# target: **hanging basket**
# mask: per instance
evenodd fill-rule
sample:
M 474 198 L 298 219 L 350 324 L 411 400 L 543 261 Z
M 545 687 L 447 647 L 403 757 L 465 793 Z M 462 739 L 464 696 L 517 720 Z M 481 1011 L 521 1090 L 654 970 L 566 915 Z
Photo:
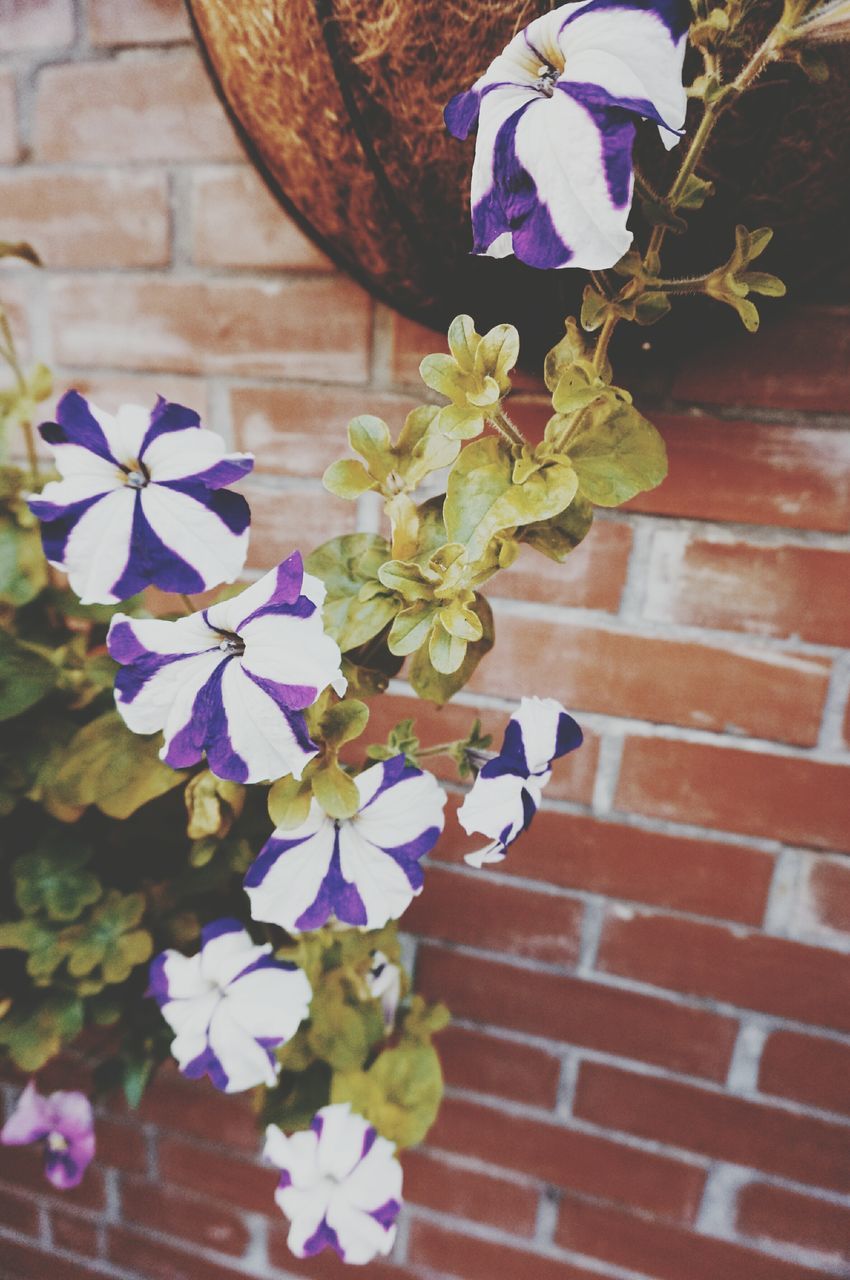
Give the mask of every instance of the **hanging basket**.
M 471 257 L 468 194 L 473 143 L 460 144 L 445 133 L 441 108 L 456 92 L 469 86 L 518 28 L 552 7 L 543 0 L 271 0 L 187 0 L 209 70 L 254 162 L 281 203 L 329 256 L 373 293 L 404 313 L 440 328 L 459 310 L 472 311 L 481 326 L 507 319 L 519 326 L 527 355 L 536 354 L 560 336 L 563 316 L 578 307 L 584 272 L 540 272 L 507 258 L 499 261 Z M 823 287 L 824 276 L 834 281 L 848 258 L 850 119 L 847 46 L 829 52 L 832 74 L 826 84 L 812 84 L 796 69 L 777 68 L 722 121 L 705 161 L 718 192 L 687 238 L 687 255 L 670 236 L 665 265 L 686 273 L 715 266 L 730 251 L 735 223 L 775 226 L 776 237 L 762 265 L 782 276 L 799 297 Z M 662 187 L 676 156 L 666 156 L 654 129 L 640 130 L 640 162 Z M 668 327 L 668 340 L 688 330 L 687 307 Z M 708 308 L 689 312 L 704 326 Z M 763 3 L 767 22 L 774 6 Z

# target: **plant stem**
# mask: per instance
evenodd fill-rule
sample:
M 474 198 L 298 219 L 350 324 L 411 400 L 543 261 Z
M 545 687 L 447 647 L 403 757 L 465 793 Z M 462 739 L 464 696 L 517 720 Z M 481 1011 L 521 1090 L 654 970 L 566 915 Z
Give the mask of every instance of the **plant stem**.
M 515 425 L 500 407 L 487 413 L 488 420 L 497 429 L 504 439 L 513 445 L 521 447 L 527 446 L 528 442 L 520 429 Z
M 604 365 L 607 355 L 608 348 L 612 335 L 620 317 L 614 311 L 608 311 L 599 333 L 593 355 L 593 364 L 598 373 Z
M 461 740 L 456 740 L 435 745 L 417 750 L 416 753 L 417 758 L 425 758 L 445 754 L 450 754 L 452 750 L 456 747 Z
M 27 394 L 28 388 L 16 353 L 13 335 L 4 309 L 0 306 L 0 331 L 4 340 L 0 347 L 0 355 L 6 362 L 14 376 L 18 390 L 22 397 Z M 24 435 L 29 467 L 31 472 L 33 485 L 39 487 L 41 478 L 34 434 L 31 421 L 26 419 L 19 421 Z
M 197 612 L 196 607 L 188 594 L 184 593 L 178 593 L 184 605 L 187 615 Z

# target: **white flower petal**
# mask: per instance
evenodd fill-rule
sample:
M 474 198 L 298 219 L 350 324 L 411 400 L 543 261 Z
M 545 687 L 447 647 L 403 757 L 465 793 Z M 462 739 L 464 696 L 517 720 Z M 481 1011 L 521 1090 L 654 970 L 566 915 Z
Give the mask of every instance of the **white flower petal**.
M 151 414 L 149 409 L 135 404 L 123 404 L 117 411 L 114 418 L 91 406 L 93 415 L 100 424 L 109 443 L 111 452 L 123 464 L 138 460 L 143 440 L 150 423 Z
M 312 687 L 321 692 L 338 674 L 340 666 L 340 651 L 338 645 L 324 631 L 321 616 L 317 613 L 306 619 L 284 614 L 267 614 L 245 624 L 240 631 L 246 647 L 242 661 L 245 668 L 262 678 L 287 685 Z
M 247 776 L 240 780 L 249 783 L 268 781 L 290 774 L 299 780 L 306 764 L 318 753 L 298 740 L 296 729 L 272 697 L 251 680 L 238 661 L 230 661 L 225 671 L 221 688 L 230 741 L 233 749 L 247 765 Z
M 432 827 L 442 831 L 444 823 L 443 811 L 447 797 L 432 774 L 425 772 L 405 778 L 388 787 L 373 799 L 374 793 L 384 776 L 384 765 L 377 764 L 363 771 L 355 780 L 361 796 L 361 810 L 353 820 L 353 827 L 362 838 L 382 848 L 395 848 L 412 842 Z
M 71 586 L 83 604 L 115 602 L 119 598 L 111 590 L 120 578 L 128 562 L 135 501 L 134 492 L 125 486 L 118 490 L 108 493 L 89 508 L 80 518 L 70 533 L 65 548 L 63 566 L 68 574 Z
M 348 1102 L 323 1107 L 320 1113 L 322 1125 L 318 1146 L 318 1169 L 323 1176 L 341 1180 L 349 1175 L 361 1157 L 364 1140 L 371 1126 L 363 1117 L 352 1111 Z
M 271 966 L 257 969 L 232 981 L 225 998 L 232 1018 L 241 1028 L 257 1038 L 287 1040 L 291 1038 L 307 1015 L 313 992 L 306 974 L 299 967 L 288 970 Z
M 235 920 L 223 919 L 206 927 L 202 935 L 201 966 L 204 978 L 220 987 L 226 987 L 248 966 L 271 952 L 271 944 L 255 945 L 249 933 Z
M 228 1000 L 222 999 L 218 1003 L 210 1021 L 208 1035 L 210 1049 L 214 1053 L 227 1077 L 226 1093 L 240 1092 L 260 1084 L 273 1085 L 277 1076 L 277 1070 L 268 1053 L 253 1035 L 247 1034 L 234 1019 Z
M 335 826 L 314 799 L 307 820 L 299 827 L 289 830 L 277 829 L 249 871 L 244 885 L 251 903 L 252 918 L 277 924 L 289 931 L 298 931 L 297 922 L 315 902 L 331 863 L 335 840 Z M 293 846 L 280 851 L 282 843 Z
M 399 918 L 421 890 L 413 888 L 402 867 L 382 850 L 362 837 L 355 823 L 347 822 L 340 825 L 339 840 L 341 870 L 345 879 L 355 885 L 366 912 L 365 927 L 372 929 L 381 928 L 390 920 Z
M 250 456 L 242 454 L 229 454 L 225 440 L 215 432 L 200 427 L 191 427 L 180 430 L 163 432 L 150 443 L 145 451 L 144 462 L 153 480 L 157 483 L 183 479 L 197 475 L 213 467 L 226 457 L 240 460 Z
M 467 834 L 479 833 L 494 840 L 503 838 L 504 832 L 508 843 L 519 832 L 523 821 L 523 809 L 522 794 L 526 784 L 525 779 L 509 774 L 491 778 L 479 774 L 458 811 L 458 820 Z
M 346 1263 L 352 1265 L 364 1265 L 379 1255 L 387 1255 L 392 1249 L 397 1229 L 394 1224 L 388 1231 L 374 1218 L 349 1204 L 343 1194 L 337 1193 L 331 1200 L 327 1214 L 328 1225 L 336 1232 Z
M 184 493 L 152 483 L 141 490 L 141 503 L 144 514 L 155 533 L 170 551 L 197 571 L 207 587 L 235 580 L 244 565 L 248 543 L 248 529 L 237 535 L 207 506 Z
M 555 700 L 536 697 L 522 697 L 518 710 L 510 717 L 520 725 L 529 772 L 535 774 L 548 770 L 555 755 L 560 717 L 565 714 L 564 708 Z

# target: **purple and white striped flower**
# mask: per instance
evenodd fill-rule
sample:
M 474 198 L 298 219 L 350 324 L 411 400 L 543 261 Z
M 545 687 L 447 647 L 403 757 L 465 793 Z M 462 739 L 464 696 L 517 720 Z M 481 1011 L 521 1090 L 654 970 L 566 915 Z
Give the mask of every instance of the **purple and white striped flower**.
M 109 653 L 122 667 L 115 679 L 116 706 L 131 731 L 148 735 L 163 729 L 165 742 L 159 756 L 174 769 L 195 765 L 206 754 L 210 769 L 220 778 L 248 784 L 271 780 L 290 774 L 298 778 L 317 750 L 307 731 L 303 713 L 329 684 L 341 695 L 346 687 L 339 647 L 324 631 L 321 612 L 326 590 L 321 580 L 304 573 L 300 553 L 295 552 L 282 564 L 236 596 L 176 621 L 140 620 L 116 613 L 108 634 Z
M 291 933 L 318 929 L 332 919 L 350 925 L 376 929 L 401 916 L 422 888 L 424 874 L 419 861 L 435 844 L 443 828 L 446 795 L 433 776 L 408 765 L 403 754 L 367 768 L 354 779 L 360 795 L 360 807 L 352 819 L 336 820 L 329 817 L 314 798 L 304 824 L 292 829 L 276 829 L 247 872 L 244 885 L 250 899 L 253 919 L 277 924 Z
M 543 790 L 549 781 L 554 760 L 580 747 L 584 738 L 580 727 L 556 700 L 534 697 L 521 699 L 519 710 L 509 719 L 500 752 L 483 766 L 458 812 L 458 820 L 468 834 L 479 833 L 490 838 L 490 843 L 480 850 L 466 856 L 465 861 L 475 867 L 502 861 L 510 844 L 528 828 L 541 802 Z
M 287 1137 L 277 1126 L 270 1125 L 266 1132 L 265 1157 L 282 1171 L 274 1199 L 291 1222 L 287 1245 L 297 1258 L 311 1257 L 330 1246 L 345 1263 L 363 1265 L 391 1251 L 396 1235 L 396 1222 L 402 1203 L 402 1168 L 395 1154 L 395 1144 L 380 1136 L 363 1117 L 351 1111 L 348 1103 L 325 1106 L 315 1116 L 310 1128 Z
M 43 1142 L 45 1177 L 60 1191 L 78 1186 L 95 1154 L 94 1124 L 91 1103 L 83 1093 L 76 1091 L 57 1091 L 46 1097 L 38 1093 L 34 1080 L 30 1082 L 22 1093 L 15 1108 L 0 1132 L 0 1143 L 7 1145 L 24 1145 L 36 1142 Z
M 632 151 L 636 119 L 654 120 L 666 146 L 673 146 L 684 128 L 686 105 L 682 68 L 691 10 L 687 0 L 580 0 L 543 15 L 514 37 L 469 91 L 457 95 L 445 110 L 447 128 L 462 140 L 478 125 L 471 188 L 474 253 L 502 257 L 513 254 L 533 267 L 604 269 L 618 262 L 633 240 L 626 226 L 633 190 Z
M 61 479 L 49 483 L 28 505 L 42 523 L 42 540 L 47 561 L 68 574 L 71 586 L 85 604 L 123 601 L 151 584 L 170 592 L 194 593 L 237 578 L 244 564 L 248 544 L 249 508 L 244 498 L 223 488 L 247 475 L 254 463 L 251 454 L 227 453 L 222 438 L 201 426 L 197 412 L 159 398 L 152 412 L 137 405 L 123 405 L 113 417 L 72 390 L 59 401 L 55 422 L 42 425 L 40 434 L 52 450 Z
M 163 1016 L 175 1033 L 171 1051 L 184 1075 L 195 1080 L 208 1075 L 214 1086 L 226 1092 L 239 1092 L 261 1084 L 274 1085 L 280 1067 L 274 1051 L 290 1039 L 307 1016 L 313 990 L 305 973 L 294 964 L 273 959 L 270 944 L 256 945 L 239 921 L 227 918 L 213 921 L 202 930 L 200 951 L 190 958 L 168 949 L 152 961 L 148 993 L 157 1000 Z

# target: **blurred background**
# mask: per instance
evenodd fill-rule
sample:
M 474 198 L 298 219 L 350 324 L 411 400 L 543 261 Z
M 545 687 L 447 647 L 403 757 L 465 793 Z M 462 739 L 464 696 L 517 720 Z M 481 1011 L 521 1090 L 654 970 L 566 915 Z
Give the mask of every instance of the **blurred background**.
M 405 1156 L 407 1209 L 395 1258 L 366 1270 L 377 1280 L 638 1280 L 809 1280 L 850 1274 L 850 600 L 850 309 L 840 270 L 829 283 L 775 305 L 757 337 L 707 322 L 686 354 L 655 342 L 624 353 L 640 404 L 667 439 L 671 475 L 658 490 L 600 518 L 568 564 L 559 567 L 528 552 L 493 585 L 498 643 L 454 708 L 438 713 L 408 698 L 403 685 L 375 706 L 374 734 L 415 713 L 424 738 L 464 732 L 473 709 L 497 733 L 520 692 L 557 696 L 586 728 L 586 746 L 565 760 L 534 829 L 497 873 L 468 871 L 449 834 L 405 923 L 415 934 L 418 987 L 449 1004 L 456 1019 L 441 1041 L 449 1095 L 425 1148 Z M 325 495 L 318 477 L 344 449 L 345 424 L 360 411 L 381 414 L 395 430 L 422 393 L 417 363 L 445 340 L 390 307 L 393 279 L 380 285 L 381 302 L 332 264 L 263 185 L 218 100 L 179 0 L 0 0 L 0 238 L 32 240 L 46 269 L 2 264 L 0 290 L 24 354 L 54 367 L 58 393 L 73 385 L 107 407 L 160 394 L 197 408 L 211 427 L 258 458 L 246 492 L 253 509 L 252 570 L 374 521 L 374 512 Z M 223 1280 L 339 1279 L 344 1268 L 325 1256 L 304 1264 L 290 1257 L 247 1106 L 165 1072 L 137 1115 L 107 1107 L 98 1125 L 99 1159 L 77 1192 L 52 1193 L 33 1153 L 0 1147 L 0 1276 L 11 1280 Z M 539 432 L 549 413 L 541 385 L 524 373 L 512 404 L 522 425 Z

